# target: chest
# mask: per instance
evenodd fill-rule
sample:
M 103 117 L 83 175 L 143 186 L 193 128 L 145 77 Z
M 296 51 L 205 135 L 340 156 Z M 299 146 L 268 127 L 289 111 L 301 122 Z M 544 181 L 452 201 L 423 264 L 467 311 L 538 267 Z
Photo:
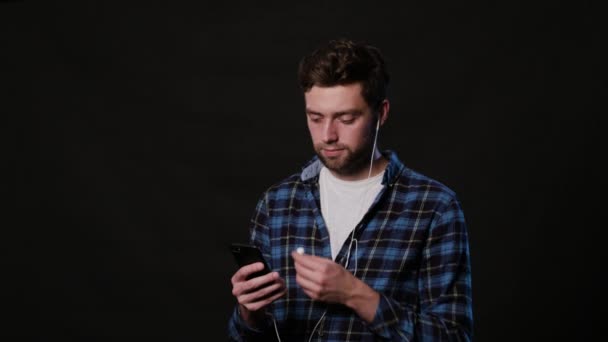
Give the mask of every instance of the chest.
M 396 286 L 415 287 L 419 263 L 434 213 L 433 207 L 415 196 L 410 197 L 395 193 L 389 189 L 379 193 L 377 199 L 359 222 L 353 235 L 346 239 L 335 260 L 345 266 L 359 278 L 378 290 L 391 290 Z M 305 253 L 332 259 L 331 247 L 328 227 L 320 206 L 320 198 L 314 191 L 291 199 L 291 203 L 280 212 L 270 216 L 269 225 L 271 237 L 271 251 L 273 268 L 278 269 L 282 276 L 295 279 L 295 272 L 290 253 L 300 247 L 304 247 Z

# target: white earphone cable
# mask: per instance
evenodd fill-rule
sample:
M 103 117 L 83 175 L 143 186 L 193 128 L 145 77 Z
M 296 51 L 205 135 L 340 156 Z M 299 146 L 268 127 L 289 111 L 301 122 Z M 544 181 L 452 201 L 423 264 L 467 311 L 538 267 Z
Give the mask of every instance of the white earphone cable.
M 368 180 L 371 176 L 372 168 L 376 150 L 377 140 L 380 122 L 380 120 L 378 116 L 377 122 L 374 140 L 374 142 L 371 155 L 370 166 L 368 176 Z
M 276 320 L 273 315 L 272 318 L 274 327 L 278 342 L 281 342 L 281 340 L 278 330 Z

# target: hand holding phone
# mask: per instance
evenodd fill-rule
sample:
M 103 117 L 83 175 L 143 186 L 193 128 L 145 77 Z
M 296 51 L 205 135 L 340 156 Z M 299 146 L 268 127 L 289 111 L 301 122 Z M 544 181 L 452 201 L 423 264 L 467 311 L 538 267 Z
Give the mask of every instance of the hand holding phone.
M 233 288 L 232 293 L 236 298 L 240 306 L 240 312 L 241 316 L 250 326 L 255 327 L 258 321 L 263 315 L 261 309 L 262 309 L 286 293 L 285 284 L 284 280 L 279 276 L 277 272 L 272 273 L 260 250 L 254 246 L 245 244 L 233 243 L 231 246 L 231 251 L 236 261 L 240 268 L 234 275 L 231 280 Z M 257 262 L 261 262 L 265 266 L 262 270 L 249 274 L 243 267 Z

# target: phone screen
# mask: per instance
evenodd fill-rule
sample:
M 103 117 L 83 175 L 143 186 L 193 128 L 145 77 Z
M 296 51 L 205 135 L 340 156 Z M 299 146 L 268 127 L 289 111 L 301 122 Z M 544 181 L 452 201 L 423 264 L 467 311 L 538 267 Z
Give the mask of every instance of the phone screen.
M 236 243 L 231 243 L 231 250 L 239 267 L 241 267 L 257 262 L 262 262 L 264 265 L 264 269 L 249 276 L 247 279 L 249 279 L 261 276 L 270 272 L 270 269 L 259 248 L 252 245 Z

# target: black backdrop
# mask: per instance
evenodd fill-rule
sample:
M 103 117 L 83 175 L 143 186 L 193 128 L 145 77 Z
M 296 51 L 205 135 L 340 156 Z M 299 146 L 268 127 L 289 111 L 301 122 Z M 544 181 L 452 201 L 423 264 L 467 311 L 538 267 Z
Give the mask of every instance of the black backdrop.
M 35 5 L 12 0 L 0 4 L 3 142 L 6 147 L 4 192 L 10 200 L 2 224 L 2 307 L 7 317 L 1 335 L 36 339 L 115 340 L 149 338 L 174 341 L 223 340 L 233 303 L 229 279 L 236 268 L 226 246 L 232 241 L 246 241 L 248 221 L 259 195 L 271 184 L 298 170 L 312 154 L 304 119 L 302 98 L 295 79 L 298 59 L 324 40 L 343 36 L 377 45 L 385 54 L 392 77 L 390 119 L 380 135 L 380 146 L 398 151 L 403 161 L 410 167 L 446 183 L 459 194 L 469 226 L 473 272 L 475 332 L 479 341 L 546 340 L 567 336 L 583 341 L 599 330 L 599 317 L 589 312 L 601 299 L 599 235 L 604 228 L 601 161 L 606 157 L 599 138 L 604 119 L 599 97 L 605 97 L 607 84 L 601 51 L 600 11 L 582 0 L 573 7 L 558 2 L 536 3 L 527 1 L 462 5 L 449 1 L 388 5 L 345 1 L 291 5 L 187 3 L 126 5 L 101 2 Z

